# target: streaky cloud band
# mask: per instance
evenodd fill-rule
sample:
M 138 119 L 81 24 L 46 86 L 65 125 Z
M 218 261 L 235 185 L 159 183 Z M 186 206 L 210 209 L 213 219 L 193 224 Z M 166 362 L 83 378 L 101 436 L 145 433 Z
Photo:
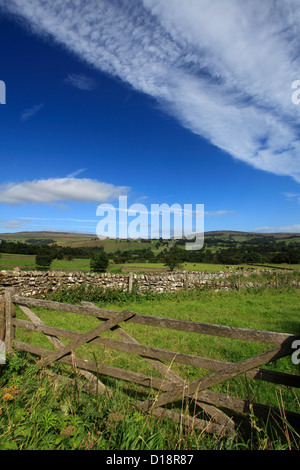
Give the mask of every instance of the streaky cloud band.
M 2 10 L 25 20 L 33 32 L 61 44 L 85 62 L 97 69 L 119 79 L 129 86 L 154 98 L 164 111 L 175 117 L 182 125 L 233 157 L 257 169 L 279 175 L 292 177 L 300 183 L 300 150 L 299 133 L 300 117 L 299 108 L 291 102 L 291 84 L 300 77 L 300 11 L 297 0 L 264 1 L 256 0 L 245 2 L 238 0 L 144 0 L 120 1 L 97 0 L 69 2 L 58 0 L 47 2 L 40 0 L 2 0 Z

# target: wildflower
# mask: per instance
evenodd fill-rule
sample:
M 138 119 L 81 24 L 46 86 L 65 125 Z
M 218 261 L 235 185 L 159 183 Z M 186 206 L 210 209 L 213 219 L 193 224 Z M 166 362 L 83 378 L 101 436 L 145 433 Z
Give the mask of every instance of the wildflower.
M 3 401 L 12 401 L 14 398 L 12 394 L 11 396 L 11 394 L 7 392 L 7 394 L 6 392 L 3 396 Z
M 69 426 L 67 427 L 62 429 L 60 433 L 61 435 L 72 436 L 74 433 L 76 428 L 74 427 L 76 426 Z
M 4 397 L 4 396 L 8 395 L 12 396 L 11 400 L 12 399 L 19 393 L 19 389 L 17 384 L 15 384 L 8 387 L 4 387 L 3 390 L 3 399 Z M 7 399 L 8 401 L 8 398 Z

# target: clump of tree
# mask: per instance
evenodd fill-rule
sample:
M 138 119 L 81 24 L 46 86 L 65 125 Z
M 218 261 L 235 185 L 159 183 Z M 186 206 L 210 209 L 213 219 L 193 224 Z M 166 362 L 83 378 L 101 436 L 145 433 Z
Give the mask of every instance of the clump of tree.
M 49 270 L 53 260 L 53 253 L 51 249 L 48 245 L 46 245 L 40 247 L 36 255 L 35 261 L 37 266 L 41 269 L 45 269 Z
M 181 264 L 184 260 L 184 250 L 177 248 L 179 247 L 174 247 L 168 252 L 164 255 L 164 263 L 172 272 L 175 268 L 179 269 L 181 268 Z
M 100 250 L 102 251 L 95 251 L 92 255 L 91 259 L 90 260 L 90 270 L 97 273 L 106 272 L 107 269 L 109 264 L 109 258 L 107 254 L 104 250 Z
M 34 239 L 28 239 L 24 241 L 28 244 L 37 245 L 47 245 L 54 244 L 55 242 L 55 240 L 51 239 L 36 239 L 32 238 Z

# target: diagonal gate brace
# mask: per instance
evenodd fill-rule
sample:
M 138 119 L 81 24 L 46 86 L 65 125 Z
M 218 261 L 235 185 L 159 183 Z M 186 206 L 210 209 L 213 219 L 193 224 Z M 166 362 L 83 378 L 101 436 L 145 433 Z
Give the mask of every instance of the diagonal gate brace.
M 179 385 L 185 386 L 185 381 L 162 362 L 158 359 L 152 359 L 144 356 L 140 356 L 147 362 L 156 370 L 165 377 L 165 379 L 173 383 L 174 387 Z M 214 406 L 204 403 L 197 401 L 198 406 L 199 406 L 214 420 L 224 426 L 226 426 L 231 429 L 231 432 L 233 432 L 234 424 L 231 418 L 230 418 L 223 412 Z M 125 331 L 118 325 L 114 327 L 113 326 L 112 331 L 124 341 L 132 343 L 139 345 L 139 342 Z M 97 308 L 93 303 L 89 302 L 82 301 L 81 304 L 95 308 Z
M 185 396 L 193 396 L 197 401 L 199 392 L 214 385 L 219 384 L 229 379 L 242 374 L 263 364 L 273 361 L 278 358 L 286 356 L 289 352 L 288 348 L 280 346 L 276 348 L 265 352 L 258 355 L 235 364 L 230 365 L 219 371 L 189 383 L 185 386 L 179 386 L 170 391 L 163 394 L 156 399 L 149 399 L 141 403 L 140 404 L 141 409 L 145 411 L 173 402 Z
M 40 360 L 39 362 L 41 366 L 46 366 L 55 361 L 68 354 L 75 349 L 84 344 L 89 342 L 101 334 L 117 325 L 119 323 L 128 319 L 133 316 L 132 312 L 124 311 L 111 316 L 111 319 L 86 333 L 78 334 L 78 338 L 73 341 L 72 342 L 56 351 L 52 354 L 47 357 Z
M 94 384 L 94 386 L 98 388 L 98 390 L 103 391 L 106 389 L 105 385 L 90 372 L 83 369 L 79 369 L 80 374 L 84 376 L 88 381 Z M 45 325 L 43 321 L 33 312 L 27 307 L 25 306 L 19 305 L 19 307 L 33 323 L 35 325 L 39 326 L 43 326 Z M 55 336 L 44 334 L 56 348 L 64 347 L 64 343 Z
M 158 359 L 152 359 L 144 356 L 140 356 L 147 362 L 156 370 L 168 381 L 174 382 L 174 383 L 183 385 L 185 383 L 183 379 L 173 372 L 170 367 L 168 367 L 164 364 Z M 141 344 L 121 327 L 118 325 L 114 327 L 113 326 L 112 330 L 119 338 L 126 342 L 133 343 L 137 345 Z M 86 302 L 82 301 L 81 304 L 93 307 L 94 308 L 98 308 L 94 304 L 90 302 Z M 98 310 L 101 311 L 101 309 Z

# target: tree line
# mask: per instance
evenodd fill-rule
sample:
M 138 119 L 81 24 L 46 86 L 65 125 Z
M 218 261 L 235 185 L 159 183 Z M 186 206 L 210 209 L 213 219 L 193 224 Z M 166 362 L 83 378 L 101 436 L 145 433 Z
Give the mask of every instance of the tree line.
M 166 246 L 156 254 L 150 246 L 144 249 L 128 250 L 118 250 L 114 252 L 105 253 L 103 246 L 93 247 L 64 247 L 53 244 L 42 245 L 19 242 L 14 242 L 3 240 L 0 246 L 0 252 L 4 253 L 36 255 L 39 264 L 45 256 L 48 260 L 61 259 L 86 258 L 91 260 L 102 257 L 106 259 L 105 264 L 108 265 L 109 259 L 112 263 L 119 264 L 139 262 L 164 263 L 172 269 L 184 262 L 215 264 L 228 264 L 232 265 L 239 264 L 300 264 L 300 244 L 292 241 L 288 245 L 284 242 L 275 242 L 270 237 L 265 244 L 262 239 L 256 240 L 256 244 L 251 240 L 240 243 L 235 242 L 224 246 L 223 241 L 217 240 L 221 246 L 212 247 L 212 243 L 205 244 L 202 250 L 186 250 L 182 245 L 182 239 L 176 242 L 175 246 L 170 248 Z
M 95 251 L 103 251 L 103 246 L 97 247 L 67 247 L 59 246 L 54 243 L 51 244 L 24 243 L 19 241 L 15 242 L 4 240 L 0 244 L 0 252 L 3 253 L 20 254 L 37 255 L 40 250 L 43 249 L 50 250 L 54 260 L 55 259 L 60 259 L 85 258 L 89 259 Z
M 215 250 L 207 248 L 205 243 L 203 250 L 187 250 L 183 248 L 178 244 L 171 248 L 166 248 L 156 254 L 149 248 L 142 250 L 132 250 L 118 251 L 111 255 L 114 262 L 118 264 L 134 262 L 139 262 L 164 263 L 168 262 L 173 264 L 176 260 L 178 265 L 185 262 L 196 263 L 219 264 L 228 264 L 232 265 L 241 264 L 300 264 L 300 246 L 296 243 L 288 245 L 280 244 L 271 246 L 269 245 L 236 245 L 229 248 L 218 248 Z

